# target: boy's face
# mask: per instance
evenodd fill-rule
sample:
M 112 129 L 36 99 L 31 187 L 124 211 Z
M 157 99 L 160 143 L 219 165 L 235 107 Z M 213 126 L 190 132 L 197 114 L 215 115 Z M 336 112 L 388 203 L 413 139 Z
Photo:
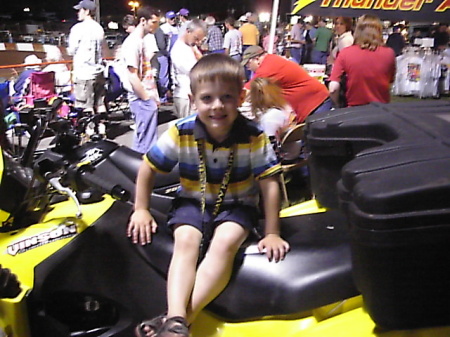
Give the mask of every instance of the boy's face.
M 197 92 L 190 97 L 193 107 L 198 113 L 199 118 L 205 126 L 210 136 L 218 142 L 222 142 L 227 138 L 235 120 L 239 114 L 238 108 L 242 103 L 245 96 L 245 92 L 231 83 L 216 81 L 207 81 L 197 85 Z

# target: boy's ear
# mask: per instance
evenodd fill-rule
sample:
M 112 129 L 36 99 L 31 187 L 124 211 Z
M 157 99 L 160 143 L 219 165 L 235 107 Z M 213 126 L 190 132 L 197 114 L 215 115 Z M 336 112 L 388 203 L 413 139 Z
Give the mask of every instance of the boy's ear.
M 192 93 L 190 93 L 189 96 L 190 103 L 191 107 L 191 109 L 196 110 L 195 104 L 194 101 L 194 97 Z

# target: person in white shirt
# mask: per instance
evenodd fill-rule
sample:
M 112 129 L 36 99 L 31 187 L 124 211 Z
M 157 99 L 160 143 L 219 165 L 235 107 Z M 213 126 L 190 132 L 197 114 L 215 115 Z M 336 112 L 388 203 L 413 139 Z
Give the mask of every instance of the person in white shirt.
M 178 38 L 179 32 L 179 28 L 176 24 L 176 13 L 173 11 L 169 11 L 165 13 L 166 21 L 166 22 L 160 26 L 160 27 L 167 39 L 168 51 L 169 53 L 173 45 Z
M 102 113 L 106 112 L 106 108 L 104 104 L 105 88 L 105 78 L 103 74 L 104 68 L 102 61 L 102 53 L 104 41 L 104 31 L 100 24 L 93 19 L 96 7 L 94 1 L 88 0 L 82 0 L 74 7 L 78 12 L 78 23 L 71 28 L 69 38 L 68 53 L 73 56 L 73 75 L 75 102 L 75 106 L 91 112 Z
M 291 41 L 291 50 L 290 48 L 291 55 L 294 60 L 297 64 L 301 64 L 302 62 L 302 51 L 304 44 L 305 46 L 304 26 L 304 22 L 302 19 L 298 19 L 298 21 L 292 28 L 290 32 Z
M 223 47 L 225 50 L 225 54 L 227 54 L 234 59 L 240 62 L 242 57 L 242 34 L 239 30 L 235 28 L 235 19 L 232 17 L 228 17 L 225 21 L 225 26 L 227 30 L 224 37 L 224 42 Z
M 146 153 L 157 139 L 157 130 L 158 102 L 159 98 L 149 65 L 149 57 L 145 54 L 152 51 L 151 43 L 148 45 L 146 40 L 152 41 L 151 37 L 146 39 L 145 36 L 154 31 L 159 27 L 159 11 L 152 9 L 147 5 L 138 9 L 137 13 L 138 23 L 136 27 L 133 31 L 125 40 L 121 48 L 122 60 L 121 64 L 126 67 L 123 85 L 128 92 L 128 99 L 130 103 L 130 109 L 135 119 L 136 127 L 132 149 L 141 153 Z
M 173 83 L 173 98 L 176 115 L 180 118 L 187 117 L 190 113 L 190 107 L 189 94 L 191 93 L 190 88 L 190 82 L 189 75 L 192 68 L 197 62 L 201 55 L 199 48 L 207 33 L 207 27 L 203 20 L 193 19 L 187 26 L 186 32 L 175 42 L 170 54 L 172 62 L 171 67 L 171 72 Z
M 183 35 L 186 31 L 187 27 L 191 20 L 189 20 L 189 10 L 185 8 L 181 8 L 176 14 L 177 14 L 179 21 L 179 36 Z

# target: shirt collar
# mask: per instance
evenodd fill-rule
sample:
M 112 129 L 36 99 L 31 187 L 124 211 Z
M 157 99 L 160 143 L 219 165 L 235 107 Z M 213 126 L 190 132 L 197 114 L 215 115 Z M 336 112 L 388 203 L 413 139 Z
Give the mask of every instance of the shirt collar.
M 194 136 L 195 140 L 204 139 L 210 143 L 213 144 L 214 148 L 223 147 L 230 148 L 232 145 L 240 143 L 247 143 L 249 140 L 249 132 L 245 123 L 245 119 L 242 115 L 238 115 L 227 138 L 223 142 L 219 143 L 210 137 L 208 133 L 204 124 L 200 120 L 197 114 L 195 121 L 194 132 Z

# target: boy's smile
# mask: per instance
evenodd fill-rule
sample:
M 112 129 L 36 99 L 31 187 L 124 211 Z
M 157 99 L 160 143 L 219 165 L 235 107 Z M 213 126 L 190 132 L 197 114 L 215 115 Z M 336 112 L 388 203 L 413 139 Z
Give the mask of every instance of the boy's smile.
M 240 89 L 231 83 L 215 81 L 206 81 L 198 84 L 196 93 L 191 96 L 193 107 L 198 113 L 199 119 L 205 126 L 210 136 L 218 142 L 222 142 L 227 138 L 235 120 L 239 114 L 238 108 L 242 102 L 243 94 Z

